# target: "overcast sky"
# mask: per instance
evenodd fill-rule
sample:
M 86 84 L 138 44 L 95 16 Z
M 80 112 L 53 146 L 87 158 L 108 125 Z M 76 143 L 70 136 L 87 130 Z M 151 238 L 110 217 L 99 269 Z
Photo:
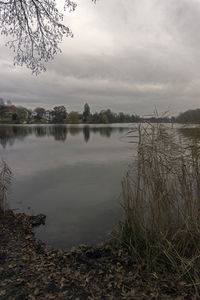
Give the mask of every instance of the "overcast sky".
M 151 114 L 156 106 L 159 112 L 169 111 L 172 116 L 191 108 L 200 108 L 200 0 L 98 0 L 95 6 L 91 0 L 76 0 L 78 5 L 75 12 L 71 13 L 65 12 L 65 24 L 70 26 L 74 34 L 74 38 L 65 38 L 61 44 L 62 54 L 57 55 L 53 61 L 48 63 L 46 72 L 37 76 L 33 75 L 25 67 L 13 67 L 13 52 L 4 46 L 5 40 L 0 36 L 0 98 L 9 99 L 16 105 L 23 105 L 29 108 L 40 106 L 47 108 L 52 108 L 56 105 L 65 105 L 68 111 L 76 110 L 81 111 L 85 102 L 89 103 L 92 112 L 98 111 L 109 108 L 116 112 L 124 111 L 141 115 Z

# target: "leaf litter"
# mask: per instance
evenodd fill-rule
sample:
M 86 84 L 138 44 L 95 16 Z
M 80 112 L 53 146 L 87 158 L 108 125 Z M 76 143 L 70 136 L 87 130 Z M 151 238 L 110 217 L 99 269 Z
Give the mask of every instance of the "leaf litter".
M 179 280 L 177 274 L 166 270 L 161 266 L 159 274 L 152 273 L 144 271 L 135 264 L 126 249 L 112 249 L 109 243 L 105 243 L 96 247 L 81 245 L 70 250 L 51 250 L 34 237 L 33 227 L 45 222 L 45 215 L 32 216 L 28 216 L 22 213 L 16 214 L 9 209 L 5 214 L 0 214 L 0 299 L 3 300 L 29 300 L 52 299 L 60 300 L 71 299 L 75 300 L 90 299 L 162 299 L 176 299 L 180 300 L 185 299 L 196 299 L 192 290 L 188 288 L 187 283 Z

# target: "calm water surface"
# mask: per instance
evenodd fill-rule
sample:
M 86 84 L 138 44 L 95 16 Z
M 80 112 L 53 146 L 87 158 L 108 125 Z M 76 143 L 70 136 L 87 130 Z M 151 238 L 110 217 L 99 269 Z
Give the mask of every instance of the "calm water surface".
M 128 124 L 119 125 L 115 124 L 109 127 L 96 125 L 85 126 L 81 125 L 15 125 L 0 125 L 0 155 L 6 160 L 13 171 L 13 181 L 9 198 L 10 207 L 18 212 L 33 214 L 44 213 L 47 217 L 45 225 L 39 227 L 35 230 L 38 238 L 52 248 L 61 248 L 66 249 L 82 243 L 96 244 L 106 239 L 108 233 L 120 219 L 121 215 L 120 195 L 121 189 L 121 181 L 128 168 L 128 164 L 132 162 L 136 145 L 128 142 L 133 138 L 125 136 L 127 132 L 136 126 Z

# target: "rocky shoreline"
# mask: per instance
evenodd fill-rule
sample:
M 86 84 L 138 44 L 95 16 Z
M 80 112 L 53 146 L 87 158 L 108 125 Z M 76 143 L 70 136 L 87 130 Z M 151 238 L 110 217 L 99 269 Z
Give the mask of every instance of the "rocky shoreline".
M 45 221 L 45 215 L 33 216 L 28 216 L 22 213 L 16 214 L 11 211 L 5 213 L 0 215 L 0 300 L 7 300 L 15 299 L 19 300 L 28 299 L 32 300 L 49 299 L 78 299 L 167 299 L 195 299 L 193 292 L 189 289 L 187 284 L 179 279 L 176 273 L 161 268 L 160 274 L 151 273 L 147 273 L 138 269 L 131 260 L 125 249 L 112 250 L 108 243 L 97 247 L 84 246 L 80 246 L 67 251 L 60 250 L 54 251 L 49 249 L 35 238 L 33 227 L 39 225 Z

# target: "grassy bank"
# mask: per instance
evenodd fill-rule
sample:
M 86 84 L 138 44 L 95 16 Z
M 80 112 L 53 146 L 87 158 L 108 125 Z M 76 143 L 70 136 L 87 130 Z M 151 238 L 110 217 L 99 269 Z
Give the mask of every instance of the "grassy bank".
M 127 248 L 133 260 L 137 265 L 139 269 L 143 269 L 158 274 L 167 270 L 177 273 L 179 280 L 183 280 L 183 284 L 189 288 L 193 287 L 194 294 L 198 297 L 200 297 L 199 289 L 200 285 L 200 187 L 200 140 L 194 139 L 189 141 L 183 137 L 172 127 L 168 128 L 161 124 L 144 124 L 138 127 L 138 150 L 136 159 L 137 163 L 135 170 L 130 169 L 122 183 L 123 208 L 124 212 L 123 219 L 116 231 L 113 233 L 114 237 L 112 242 L 115 246 Z

